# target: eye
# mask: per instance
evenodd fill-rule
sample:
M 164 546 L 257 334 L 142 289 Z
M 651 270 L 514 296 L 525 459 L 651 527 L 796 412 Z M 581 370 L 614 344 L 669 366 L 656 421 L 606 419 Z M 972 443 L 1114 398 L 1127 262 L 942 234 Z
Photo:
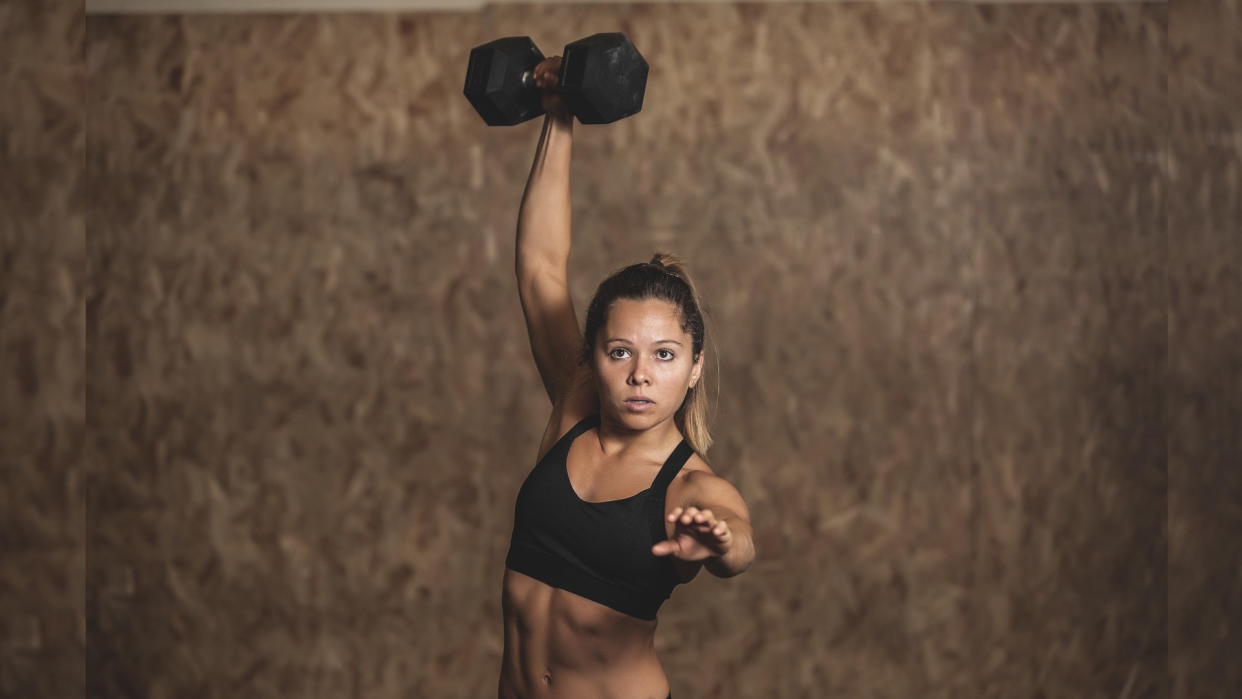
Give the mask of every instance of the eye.
M 628 350 L 621 348 L 615 348 L 609 351 L 608 356 L 613 359 L 619 359 L 620 357 L 615 356 L 617 352 L 628 352 Z
M 672 351 L 664 348 L 660 348 L 662 349 L 657 350 L 657 354 L 661 352 L 667 353 L 667 360 L 671 361 L 675 356 Z

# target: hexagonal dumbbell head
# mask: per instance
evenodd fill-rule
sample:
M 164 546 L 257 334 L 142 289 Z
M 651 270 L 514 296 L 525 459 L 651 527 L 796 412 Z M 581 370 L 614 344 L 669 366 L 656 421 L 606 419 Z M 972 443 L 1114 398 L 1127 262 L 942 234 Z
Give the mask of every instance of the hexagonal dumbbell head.
M 526 86 L 523 81 L 523 74 L 532 69 L 545 58 L 528 36 L 502 38 L 479 46 L 471 51 L 465 83 L 464 94 L 488 125 L 514 125 L 543 114 L 540 91 Z
M 610 123 L 641 111 L 649 65 L 623 33 L 599 33 L 569 44 L 565 48 L 560 76 L 562 94 L 573 114 L 584 124 L 597 124 Z

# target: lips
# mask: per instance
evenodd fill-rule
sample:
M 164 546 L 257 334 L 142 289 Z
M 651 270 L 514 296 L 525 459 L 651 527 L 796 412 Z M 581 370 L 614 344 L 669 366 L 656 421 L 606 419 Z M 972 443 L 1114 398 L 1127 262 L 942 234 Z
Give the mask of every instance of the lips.
M 632 398 L 624 400 L 628 410 L 636 412 L 644 412 L 653 408 L 654 402 L 644 398 Z

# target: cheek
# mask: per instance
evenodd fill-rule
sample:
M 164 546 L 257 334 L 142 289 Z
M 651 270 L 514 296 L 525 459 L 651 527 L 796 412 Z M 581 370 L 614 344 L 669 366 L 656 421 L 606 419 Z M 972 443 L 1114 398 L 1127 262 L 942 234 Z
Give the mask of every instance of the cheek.
M 596 379 L 597 383 L 601 388 L 606 390 L 605 387 L 609 387 L 617 383 L 623 383 L 625 380 L 625 373 L 611 368 L 605 368 L 596 373 Z
M 683 366 L 677 366 L 666 372 L 666 378 L 665 382 L 674 392 L 679 392 L 685 389 L 688 385 L 691 378 L 691 372 L 690 368 Z

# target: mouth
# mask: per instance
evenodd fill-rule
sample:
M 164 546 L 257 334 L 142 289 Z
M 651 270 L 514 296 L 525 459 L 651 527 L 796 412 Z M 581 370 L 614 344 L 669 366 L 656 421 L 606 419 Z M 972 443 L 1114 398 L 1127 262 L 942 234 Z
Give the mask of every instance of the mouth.
M 654 406 L 654 402 L 647 399 L 626 399 L 625 404 L 631 409 L 640 411 L 648 409 Z

